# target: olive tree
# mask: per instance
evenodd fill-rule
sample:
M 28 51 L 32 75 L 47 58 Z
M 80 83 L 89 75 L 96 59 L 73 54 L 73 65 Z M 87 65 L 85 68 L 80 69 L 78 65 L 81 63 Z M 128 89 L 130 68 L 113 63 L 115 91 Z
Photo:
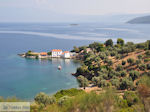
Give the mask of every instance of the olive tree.
M 131 66 L 133 64 L 135 60 L 132 58 L 128 58 L 127 61 Z
M 122 65 L 118 65 L 116 68 L 116 71 L 122 71 L 123 70 L 123 66 Z
M 77 81 L 79 82 L 79 86 L 84 88 L 85 89 L 89 84 L 88 79 L 81 75 L 77 77 Z
M 120 86 L 120 82 L 118 78 L 114 79 L 112 79 L 110 80 L 112 85 L 116 87 L 117 88 L 121 87 Z
M 100 81 L 100 77 L 93 76 L 95 77 L 92 78 L 92 83 L 93 81 L 94 85 L 98 85 L 98 84 Z
M 122 71 L 121 74 L 122 77 L 124 77 L 128 74 L 127 73 L 126 71 Z
M 108 46 L 112 47 L 113 45 L 113 40 L 112 39 L 108 39 L 107 41 L 106 39 L 105 45 Z
M 122 65 L 125 65 L 126 63 L 126 61 L 124 60 L 122 60 Z
M 150 50 L 150 40 L 147 40 L 147 49 Z
M 131 71 L 130 70 L 129 75 L 132 79 L 133 81 L 139 77 L 140 75 L 141 74 L 137 71 Z
M 124 44 L 124 40 L 120 38 L 117 39 L 117 44 L 123 46 Z
M 139 69 L 143 71 L 146 69 L 146 65 L 145 64 L 141 64 L 140 66 L 139 64 Z
M 133 87 L 133 81 L 130 80 L 126 77 L 122 79 L 120 83 L 120 89 L 123 90 L 128 89 L 132 89 Z

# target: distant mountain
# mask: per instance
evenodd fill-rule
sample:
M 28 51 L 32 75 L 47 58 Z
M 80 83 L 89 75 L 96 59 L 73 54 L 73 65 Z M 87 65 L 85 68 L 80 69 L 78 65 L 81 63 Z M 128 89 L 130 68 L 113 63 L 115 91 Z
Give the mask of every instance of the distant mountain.
M 131 20 L 126 23 L 135 24 L 150 24 L 150 16 L 145 16 L 141 17 L 138 17 Z

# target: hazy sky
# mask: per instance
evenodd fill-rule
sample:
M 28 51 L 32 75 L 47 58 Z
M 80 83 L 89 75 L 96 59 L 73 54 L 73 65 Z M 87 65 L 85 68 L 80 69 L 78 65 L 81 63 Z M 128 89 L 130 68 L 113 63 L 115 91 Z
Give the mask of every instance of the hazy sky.
M 100 15 L 119 14 L 125 14 L 150 13 L 150 0 L 0 0 L 0 21 L 20 21 L 18 22 L 25 21 L 47 21 L 64 20 L 68 17 L 69 19 L 71 16 L 80 15 Z

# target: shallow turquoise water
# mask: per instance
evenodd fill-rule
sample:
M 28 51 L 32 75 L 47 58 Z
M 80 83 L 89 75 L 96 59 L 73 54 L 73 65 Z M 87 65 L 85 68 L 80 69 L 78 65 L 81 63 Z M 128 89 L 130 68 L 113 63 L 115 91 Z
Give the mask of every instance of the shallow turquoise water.
M 44 92 L 50 94 L 51 94 L 61 89 L 65 89 L 78 86 L 76 80 L 71 74 L 71 73 L 75 72 L 77 66 L 78 68 L 79 64 L 73 60 L 67 59 L 64 60 L 62 59 L 42 60 L 27 59 L 21 58 L 15 55 L 11 55 L 13 56 L 8 57 L 7 61 L 11 60 L 10 61 L 9 65 L 7 65 L 7 69 L 6 70 L 4 65 L 3 70 L 1 67 L 0 76 L 0 92 L 1 96 L 6 96 L 4 97 L 11 96 L 16 96 L 23 99 L 32 99 L 36 94 L 40 92 Z M 56 66 L 60 65 L 62 66 L 62 70 L 58 70 Z

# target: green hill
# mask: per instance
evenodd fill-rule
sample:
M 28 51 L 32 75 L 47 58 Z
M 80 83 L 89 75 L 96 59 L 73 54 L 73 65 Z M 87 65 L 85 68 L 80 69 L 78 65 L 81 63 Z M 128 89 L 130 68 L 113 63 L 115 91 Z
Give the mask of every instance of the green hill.
M 142 17 L 138 17 L 131 20 L 126 23 L 135 24 L 150 24 L 150 16 L 146 16 Z

